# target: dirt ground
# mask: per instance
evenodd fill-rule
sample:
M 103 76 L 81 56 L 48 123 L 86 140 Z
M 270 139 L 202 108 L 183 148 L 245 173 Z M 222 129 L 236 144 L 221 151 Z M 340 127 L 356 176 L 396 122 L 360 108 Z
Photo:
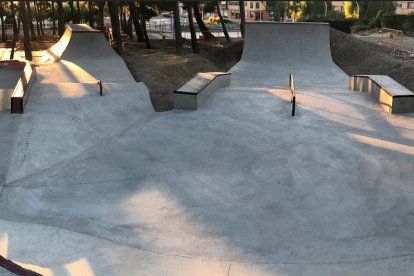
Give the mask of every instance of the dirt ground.
M 192 54 L 188 44 L 184 55 L 180 56 L 175 55 L 174 40 L 153 40 L 154 49 L 146 49 L 142 46 L 127 46 L 124 58 L 130 70 L 137 81 L 142 81 L 148 86 L 153 104 L 156 111 L 163 111 L 172 109 L 173 91 L 192 78 L 197 72 L 214 71 L 227 71 L 240 59 L 243 45 L 241 39 L 229 44 L 224 41 L 218 42 L 200 42 L 201 55 Z M 331 29 L 331 47 L 333 59 L 337 65 L 343 69 L 347 74 L 383 74 L 388 75 L 414 92 L 414 62 L 404 63 L 401 58 L 391 55 L 389 48 L 380 45 L 375 41 L 368 41 Z
M 370 42 L 377 44 L 382 42 L 382 41 L 395 43 L 396 44 L 401 44 L 402 47 L 412 52 L 414 52 L 414 37 L 409 36 L 405 35 L 397 34 L 394 32 L 387 32 L 385 31 L 382 33 L 378 31 L 374 30 L 370 30 L 368 31 L 364 31 L 351 35 L 362 40 Z
M 379 45 L 377 42 L 366 41 L 359 38 L 335 30 L 331 30 L 331 48 L 333 59 L 339 67 L 341 67 L 348 75 L 357 74 L 381 74 L 388 75 L 412 91 L 414 91 L 414 60 L 406 63 L 399 57 L 391 55 L 391 49 L 387 47 Z
M 172 109 L 173 92 L 193 77 L 197 72 L 218 71 L 228 71 L 240 59 L 242 50 L 242 40 L 234 40 L 232 44 L 221 41 L 208 42 L 200 41 L 199 45 L 200 49 L 200 55 L 192 53 L 190 47 L 187 43 L 183 55 L 179 56 L 175 54 L 175 45 L 173 40 L 151 40 L 153 49 L 145 49 L 144 45 L 136 46 L 126 46 L 125 49 L 124 59 L 136 81 L 143 81 L 149 89 L 152 102 L 156 111 L 164 111 Z

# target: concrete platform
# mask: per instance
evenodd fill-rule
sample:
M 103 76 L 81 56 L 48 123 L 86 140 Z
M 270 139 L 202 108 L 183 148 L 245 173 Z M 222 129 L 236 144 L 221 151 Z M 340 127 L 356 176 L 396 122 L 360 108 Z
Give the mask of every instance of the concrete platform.
M 382 107 L 388 112 L 392 114 L 401 113 L 414 113 L 414 93 L 409 90 L 388 76 L 384 75 L 358 75 L 354 76 L 351 76 L 349 86 L 352 91 L 367 92 L 377 99 Z
M 145 85 L 121 81 L 110 84 L 101 98 L 92 83 L 36 83 L 32 99 L 18 129 L 18 146 L 13 147 L 0 198 L 0 247 L 11 259 L 47 275 L 365 275 L 410 275 L 414 270 L 414 184 L 414 115 L 393 115 L 386 113 L 370 95 L 349 93 L 347 76 L 329 59 L 329 27 L 324 24 L 246 24 L 246 47 L 242 61 L 232 69 L 232 86 L 212 95 L 197 112 L 175 110 L 156 114 L 150 104 Z M 291 117 L 288 72 L 294 73 L 297 92 L 297 116 Z M 267 62 L 248 57 L 270 38 Z M 277 62 L 272 57 L 294 54 L 291 60 Z M 299 52 L 289 53 L 289 49 L 303 49 Z M 322 48 L 326 57 L 322 53 L 310 58 Z M 57 70 L 64 81 L 66 74 Z

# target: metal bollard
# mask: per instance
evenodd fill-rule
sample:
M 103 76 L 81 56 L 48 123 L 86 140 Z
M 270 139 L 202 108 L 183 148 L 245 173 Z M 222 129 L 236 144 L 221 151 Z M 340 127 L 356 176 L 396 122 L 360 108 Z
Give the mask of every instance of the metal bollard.
M 289 77 L 289 86 L 291 94 L 292 110 L 292 116 L 295 116 L 295 111 L 296 97 L 296 93 L 295 89 L 294 80 L 293 74 L 290 74 Z
M 97 84 L 99 85 L 100 92 L 100 96 L 103 96 L 103 91 L 102 82 L 100 79 Z

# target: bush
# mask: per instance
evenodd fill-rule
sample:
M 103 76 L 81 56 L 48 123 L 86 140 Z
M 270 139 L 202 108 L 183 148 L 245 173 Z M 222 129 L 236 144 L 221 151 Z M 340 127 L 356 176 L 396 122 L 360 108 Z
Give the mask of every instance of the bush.
M 414 23 L 414 14 L 410 14 L 408 15 L 388 15 L 382 16 L 381 21 L 381 26 L 384 28 L 389 28 L 401 30 L 405 31 L 409 31 L 413 29 Z
M 370 28 L 366 25 L 353 25 L 355 26 L 351 26 L 350 29 L 350 33 L 352 34 L 357 33 L 359 32 L 368 30 Z
M 352 26 L 360 24 L 359 20 L 357 19 L 339 19 L 337 20 L 323 20 L 323 22 L 329 23 L 330 27 L 342 32 L 347 33 L 351 33 L 351 28 Z

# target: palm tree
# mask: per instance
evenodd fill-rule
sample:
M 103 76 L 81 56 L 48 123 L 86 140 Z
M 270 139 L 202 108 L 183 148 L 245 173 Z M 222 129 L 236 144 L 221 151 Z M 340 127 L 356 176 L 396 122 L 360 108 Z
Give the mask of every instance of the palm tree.
M 25 59 L 31 61 L 32 59 L 32 55 L 30 41 L 30 31 L 28 11 L 27 13 L 26 8 L 25 2 L 21 1 L 19 4 L 20 9 L 20 13 L 22 21 L 24 36 L 24 43 Z
M 180 17 L 179 10 L 179 6 L 178 1 L 175 1 L 173 4 L 173 11 L 174 27 L 175 37 L 176 53 L 178 54 L 182 54 L 183 46 L 183 42 L 181 28 Z
M 244 0 L 240 0 L 239 2 L 240 12 L 240 28 L 242 36 L 244 39 L 245 31 L 245 9 Z

